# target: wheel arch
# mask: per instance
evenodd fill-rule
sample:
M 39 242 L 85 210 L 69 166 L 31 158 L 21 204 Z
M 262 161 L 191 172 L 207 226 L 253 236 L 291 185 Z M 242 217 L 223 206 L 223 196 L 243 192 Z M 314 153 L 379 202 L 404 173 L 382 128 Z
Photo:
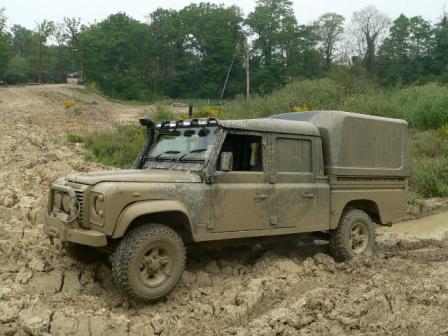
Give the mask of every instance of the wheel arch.
M 116 224 L 112 236 L 115 239 L 123 237 L 128 230 L 142 224 L 151 223 L 163 224 L 179 233 L 185 242 L 194 241 L 191 221 L 186 208 L 180 201 L 173 201 L 155 200 L 153 201 L 145 201 L 133 203 L 129 205 L 122 211 Z
M 343 213 L 349 210 L 354 209 L 362 210 L 366 212 L 370 217 L 374 223 L 382 224 L 381 213 L 378 204 L 374 200 L 370 199 L 354 199 L 347 202 L 340 213 L 332 216 L 331 224 L 331 228 L 333 229 L 337 228 L 341 217 Z

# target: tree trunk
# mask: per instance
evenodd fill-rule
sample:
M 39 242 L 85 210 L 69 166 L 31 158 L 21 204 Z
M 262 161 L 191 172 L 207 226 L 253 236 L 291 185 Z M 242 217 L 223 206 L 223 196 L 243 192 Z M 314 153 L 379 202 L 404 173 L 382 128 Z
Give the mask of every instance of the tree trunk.
M 84 62 L 83 51 L 80 51 L 80 80 L 81 82 L 84 81 Z
M 245 61 L 246 79 L 246 99 L 249 100 L 250 98 L 250 58 L 249 49 L 247 45 L 246 46 L 246 54 Z
M 41 84 L 42 82 L 42 70 L 43 64 L 42 66 L 43 61 L 42 50 L 42 46 L 43 45 L 39 44 L 38 59 L 38 83 Z

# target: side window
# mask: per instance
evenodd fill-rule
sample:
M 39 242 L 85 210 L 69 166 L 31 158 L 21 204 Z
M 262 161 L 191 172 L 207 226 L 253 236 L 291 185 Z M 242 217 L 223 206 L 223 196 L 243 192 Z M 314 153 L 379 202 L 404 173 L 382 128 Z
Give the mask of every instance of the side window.
M 301 172 L 305 173 L 312 172 L 312 145 L 310 140 L 295 139 L 287 138 L 276 138 L 276 158 L 277 172 Z
M 263 171 L 262 156 L 262 137 L 260 136 L 233 134 L 227 134 L 220 153 L 227 152 L 231 152 L 233 157 L 233 164 L 232 171 L 250 171 L 259 172 Z

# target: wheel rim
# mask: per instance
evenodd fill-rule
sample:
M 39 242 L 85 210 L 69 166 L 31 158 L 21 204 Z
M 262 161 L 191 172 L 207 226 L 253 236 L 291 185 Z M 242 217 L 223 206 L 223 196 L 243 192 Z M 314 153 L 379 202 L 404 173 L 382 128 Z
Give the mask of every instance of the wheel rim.
M 366 251 L 368 244 L 369 236 L 368 238 L 368 233 L 366 228 L 363 224 L 359 223 L 354 225 L 351 231 L 350 236 L 350 246 L 354 254 L 360 254 Z
M 153 288 L 160 286 L 168 280 L 172 273 L 174 262 L 174 253 L 169 247 L 161 243 L 154 243 L 146 249 L 141 258 L 139 265 L 139 276 L 141 281 L 145 286 Z

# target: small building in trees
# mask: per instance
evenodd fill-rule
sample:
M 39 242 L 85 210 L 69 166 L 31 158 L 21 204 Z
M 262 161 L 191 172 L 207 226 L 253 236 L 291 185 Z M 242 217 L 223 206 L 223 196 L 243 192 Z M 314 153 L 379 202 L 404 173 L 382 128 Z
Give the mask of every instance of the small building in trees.
M 74 72 L 72 73 L 68 73 L 66 76 L 67 84 L 69 84 L 78 85 L 80 82 L 80 72 Z

